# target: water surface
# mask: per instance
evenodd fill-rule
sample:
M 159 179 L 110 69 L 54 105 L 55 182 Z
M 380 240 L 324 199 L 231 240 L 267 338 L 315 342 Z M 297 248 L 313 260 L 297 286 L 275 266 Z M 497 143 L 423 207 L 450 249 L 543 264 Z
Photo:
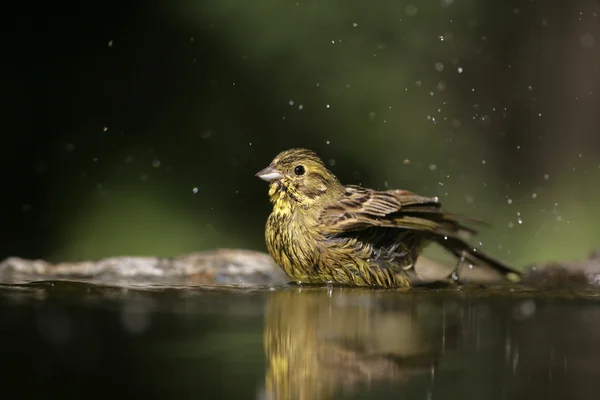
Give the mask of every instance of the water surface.
M 600 304 L 593 293 L 545 293 L 516 290 L 449 289 L 441 290 L 413 290 L 408 292 L 330 288 L 277 287 L 248 290 L 216 288 L 124 288 L 58 281 L 0 286 L 2 357 L 4 367 L 3 392 L 11 398 L 59 394 L 69 397 L 142 396 L 168 398 L 302 399 L 365 398 L 423 399 L 596 399 L 600 369 Z

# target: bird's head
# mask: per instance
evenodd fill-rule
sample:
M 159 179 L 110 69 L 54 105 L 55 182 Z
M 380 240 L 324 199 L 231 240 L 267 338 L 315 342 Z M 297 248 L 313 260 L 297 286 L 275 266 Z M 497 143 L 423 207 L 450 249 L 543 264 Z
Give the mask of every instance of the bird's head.
M 272 202 L 287 201 L 295 202 L 304 207 L 307 208 L 323 199 L 343 192 L 343 188 L 335 176 L 326 167 L 319 157 L 312 151 L 299 148 L 284 151 L 277 155 L 269 166 L 258 172 L 256 176 L 270 183 L 269 195 Z

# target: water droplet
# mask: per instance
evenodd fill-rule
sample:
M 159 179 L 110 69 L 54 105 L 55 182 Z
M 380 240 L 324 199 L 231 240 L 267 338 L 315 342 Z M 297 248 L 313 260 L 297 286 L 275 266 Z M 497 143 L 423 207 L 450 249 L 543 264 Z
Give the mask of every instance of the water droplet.
M 458 73 L 461 74 L 463 73 L 464 69 L 462 67 L 458 67 L 457 70 Z
M 513 202 L 513 201 L 510 197 L 509 199 L 508 197 L 507 202 L 509 205 L 514 203 Z
M 536 304 L 532 299 L 524 301 L 513 309 L 513 317 L 516 319 L 526 319 L 531 317 L 535 314 L 536 310 Z
M 413 16 L 417 15 L 418 11 L 418 8 L 414 5 L 410 4 L 412 5 L 407 5 L 405 8 L 405 12 L 407 16 Z
M 294 101 L 293 100 L 289 100 L 288 104 L 291 106 L 295 105 L 294 104 Z
M 489 127 L 491 124 L 491 119 L 489 115 L 481 115 L 479 119 L 480 124 L 485 127 Z
M 359 24 L 355 22 L 351 25 L 354 27 L 357 27 L 358 25 Z
M 303 106 L 301 103 L 298 107 L 298 110 L 301 111 L 303 110 Z

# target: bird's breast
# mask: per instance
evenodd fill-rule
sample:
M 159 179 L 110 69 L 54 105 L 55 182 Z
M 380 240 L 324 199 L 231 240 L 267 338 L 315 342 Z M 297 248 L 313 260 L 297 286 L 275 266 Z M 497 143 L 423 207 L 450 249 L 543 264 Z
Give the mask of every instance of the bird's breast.
M 307 281 L 307 276 L 314 267 L 316 261 L 317 249 L 315 234 L 304 222 L 304 221 L 292 212 L 278 212 L 274 209 L 267 221 L 266 240 L 268 251 L 275 261 L 287 274 L 291 278 L 298 281 Z

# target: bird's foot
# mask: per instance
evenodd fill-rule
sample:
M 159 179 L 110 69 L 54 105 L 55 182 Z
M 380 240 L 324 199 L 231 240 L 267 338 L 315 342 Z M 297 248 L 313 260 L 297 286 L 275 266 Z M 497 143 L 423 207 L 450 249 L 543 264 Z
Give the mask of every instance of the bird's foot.
M 451 273 L 447 276 L 447 279 L 454 282 L 455 284 L 459 284 L 460 282 L 460 274 L 462 267 L 463 263 L 464 263 L 466 258 L 465 256 L 465 252 L 463 251 L 455 267 Z

